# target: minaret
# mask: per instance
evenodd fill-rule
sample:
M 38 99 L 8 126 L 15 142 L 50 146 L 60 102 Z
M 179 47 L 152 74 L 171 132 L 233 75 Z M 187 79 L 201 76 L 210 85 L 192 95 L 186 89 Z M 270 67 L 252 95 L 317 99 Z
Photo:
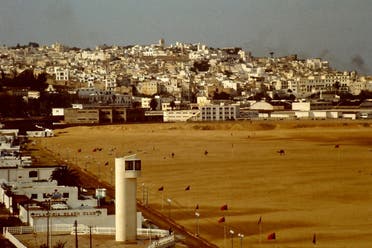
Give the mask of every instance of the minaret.
M 116 214 L 115 218 L 116 232 L 116 241 L 121 241 L 132 242 L 136 241 L 137 229 L 137 217 L 136 200 L 137 178 L 141 173 L 141 160 L 137 158 L 135 154 L 133 155 L 127 156 L 115 159 L 115 204 Z

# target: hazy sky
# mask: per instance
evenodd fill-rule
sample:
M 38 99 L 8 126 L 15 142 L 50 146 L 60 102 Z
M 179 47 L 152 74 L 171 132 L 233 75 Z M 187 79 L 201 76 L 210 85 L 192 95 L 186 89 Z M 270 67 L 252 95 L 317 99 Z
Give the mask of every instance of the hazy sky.
M 155 43 L 161 38 L 165 39 L 167 44 L 179 41 L 190 43 L 201 42 L 213 47 L 236 46 L 252 51 L 253 55 L 262 56 L 273 50 L 277 56 L 298 53 L 302 57 L 322 57 L 329 60 L 337 69 L 357 69 L 364 72 L 372 73 L 372 0 L 0 0 L 0 44 L 10 45 L 23 44 L 33 41 L 43 44 L 50 44 L 57 41 L 71 46 L 90 47 L 100 44 L 115 44 L 122 45 Z

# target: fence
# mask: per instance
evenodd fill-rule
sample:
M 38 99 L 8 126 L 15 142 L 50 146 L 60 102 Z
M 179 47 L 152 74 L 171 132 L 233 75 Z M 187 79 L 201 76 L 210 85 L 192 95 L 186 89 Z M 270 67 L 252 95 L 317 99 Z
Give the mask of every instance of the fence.
M 47 232 L 47 225 L 42 225 L 40 226 L 35 226 L 34 228 L 30 226 L 5 227 L 3 229 L 3 233 L 8 232 L 12 234 L 25 234 L 34 233 Z M 161 237 L 165 237 L 169 235 L 169 231 L 161 229 L 151 229 L 137 228 L 137 235 L 147 237 L 152 236 Z M 54 224 L 56 225 L 51 225 L 49 231 L 54 232 L 61 232 L 74 233 L 75 229 L 74 224 Z M 92 234 L 103 235 L 115 235 L 115 227 L 91 227 Z M 78 234 L 89 234 L 90 230 L 90 227 L 86 225 L 78 224 L 77 229 Z
M 3 234 L 4 238 L 8 239 L 15 247 L 20 248 L 28 248 L 25 246 L 15 237 L 7 230 L 9 229 L 5 227 L 3 228 L 4 230 Z
M 33 227 L 29 226 L 17 226 L 15 227 L 3 227 L 3 233 L 5 233 L 7 232 L 11 234 L 27 234 L 34 233 L 34 231 Z
M 175 237 L 173 233 L 172 235 L 162 238 L 151 243 L 147 248 L 161 248 L 170 247 L 174 245 L 175 243 Z

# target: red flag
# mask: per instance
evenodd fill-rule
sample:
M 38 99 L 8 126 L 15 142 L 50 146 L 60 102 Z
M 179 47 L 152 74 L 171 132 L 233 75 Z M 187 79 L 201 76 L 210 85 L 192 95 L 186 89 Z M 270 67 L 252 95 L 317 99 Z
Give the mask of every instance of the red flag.
M 199 205 L 197 204 L 195 208 L 197 211 L 199 209 Z
M 157 190 L 159 191 L 163 191 L 164 189 L 164 187 L 162 186 Z
M 97 150 L 95 147 L 92 151 L 92 152 L 96 152 Z
M 269 234 L 267 238 L 269 240 L 275 240 L 276 239 L 276 235 L 274 231 L 273 233 Z
M 78 150 L 78 152 L 79 154 L 82 150 L 80 147 Z
M 189 185 L 185 188 L 185 192 L 186 191 L 190 190 L 190 185 Z
M 260 216 L 258 221 L 258 225 L 260 225 L 262 222 L 262 217 Z
M 221 207 L 220 209 L 221 211 L 228 210 L 228 205 L 226 204 L 222 206 Z
M 106 161 L 105 166 L 109 165 L 109 163 L 110 162 Z
M 314 232 L 313 237 L 312 243 L 315 244 L 316 244 L 316 234 Z
M 225 217 L 221 217 L 218 221 L 218 223 L 222 223 L 225 222 Z

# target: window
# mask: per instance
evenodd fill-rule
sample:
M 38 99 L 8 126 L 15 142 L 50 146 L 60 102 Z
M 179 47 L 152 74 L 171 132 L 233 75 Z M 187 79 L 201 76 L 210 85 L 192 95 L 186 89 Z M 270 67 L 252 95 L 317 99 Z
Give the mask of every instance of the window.
M 132 162 L 134 161 L 125 161 L 125 170 L 133 170 L 133 163 Z
M 69 193 L 63 193 L 63 198 L 69 198 Z
M 140 160 L 136 160 L 135 163 L 135 169 L 136 171 L 140 171 L 141 169 L 141 161 Z
M 38 195 L 36 194 L 31 194 L 31 199 L 37 199 L 38 197 Z
M 30 171 L 29 174 L 30 179 L 31 178 L 38 177 L 38 171 Z

